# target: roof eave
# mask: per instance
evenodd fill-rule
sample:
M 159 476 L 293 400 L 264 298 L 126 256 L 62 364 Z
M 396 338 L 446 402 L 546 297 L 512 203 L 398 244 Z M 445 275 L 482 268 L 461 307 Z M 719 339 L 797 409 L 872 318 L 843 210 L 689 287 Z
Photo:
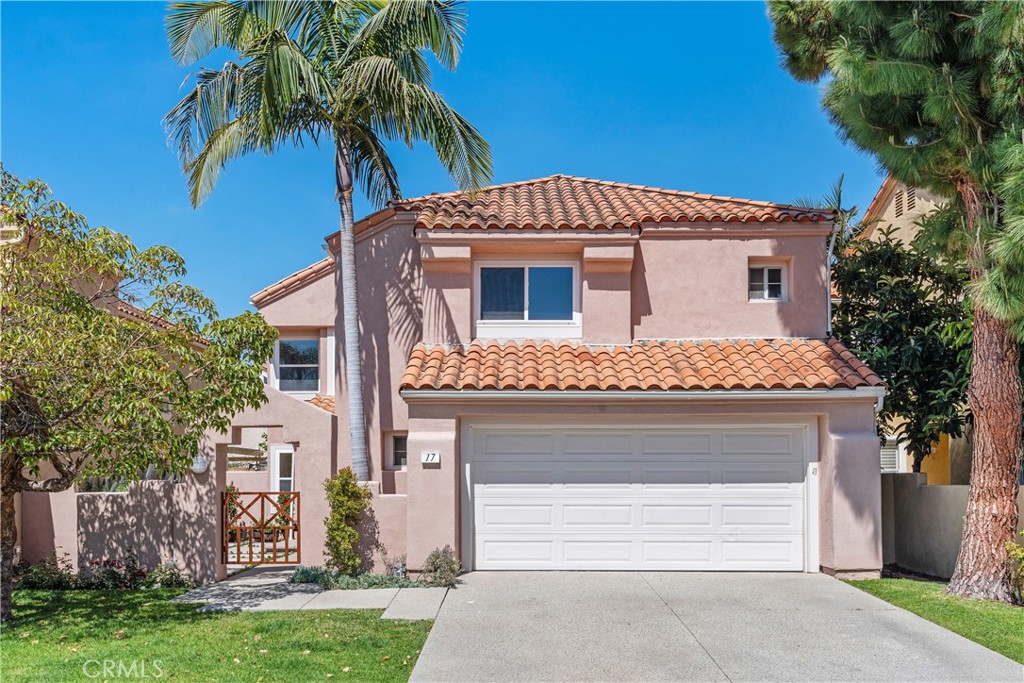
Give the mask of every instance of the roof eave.
M 753 401 L 776 400 L 798 401 L 815 400 L 873 400 L 876 411 L 881 411 L 885 395 L 885 386 L 863 386 L 858 388 L 778 389 L 683 390 L 492 390 L 424 389 L 402 388 L 398 394 L 406 401 L 476 402 L 481 401 L 516 401 L 531 400 L 583 402 L 617 400 L 640 401 Z

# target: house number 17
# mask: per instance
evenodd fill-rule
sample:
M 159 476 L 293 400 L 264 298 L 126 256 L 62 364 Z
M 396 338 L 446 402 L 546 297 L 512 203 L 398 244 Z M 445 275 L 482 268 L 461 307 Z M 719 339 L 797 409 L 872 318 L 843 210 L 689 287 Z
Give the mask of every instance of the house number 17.
M 421 463 L 428 464 L 436 464 L 441 462 L 441 456 L 440 452 L 430 451 L 423 451 L 421 454 Z

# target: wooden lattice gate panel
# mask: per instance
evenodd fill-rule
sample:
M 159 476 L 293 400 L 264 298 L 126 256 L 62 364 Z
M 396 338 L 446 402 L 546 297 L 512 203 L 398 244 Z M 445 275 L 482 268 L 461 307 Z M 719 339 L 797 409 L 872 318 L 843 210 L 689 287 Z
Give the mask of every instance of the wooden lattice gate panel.
M 229 565 L 251 565 L 298 564 L 301 559 L 300 496 L 297 492 L 257 492 L 225 491 L 223 495 L 223 561 Z

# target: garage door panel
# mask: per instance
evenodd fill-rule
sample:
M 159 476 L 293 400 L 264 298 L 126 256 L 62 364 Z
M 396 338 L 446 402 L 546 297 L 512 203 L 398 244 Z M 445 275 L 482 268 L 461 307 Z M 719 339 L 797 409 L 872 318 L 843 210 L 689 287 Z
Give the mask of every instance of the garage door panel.
M 546 568 L 555 566 L 555 540 L 549 540 L 526 538 L 522 539 L 508 538 L 483 539 L 478 546 L 477 551 L 485 566 L 495 565 L 495 568 Z
M 641 542 L 642 561 L 644 566 L 654 568 L 662 567 L 690 569 L 710 568 L 713 563 L 714 540 L 710 539 L 702 540 L 647 540 Z
M 632 565 L 632 550 L 634 541 L 629 539 L 616 540 L 596 538 L 592 540 L 566 540 L 562 542 L 563 561 L 566 566 L 577 565 L 585 565 L 589 567 L 605 567 L 617 565 L 627 567 Z
M 653 455 L 662 454 L 675 456 L 681 459 L 699 458 L 703 456 L 709 457 L 713 455 L 712 437 L 711 433 L 673 432 L 666 433 L 650 433 L 642 435 L 642 448 L 644 453 Z
M 739 570 L 746 569 L 790 569 L 799 564 L 802 557 L 802 537 L 797 536 L 773 538 L 745 538 L 723 539 L 721 543 L 721 563 L 723 568 Z
M 670 467 L 660 464 L 642 467 L 642 479 L 644 490 L 655 491 L 667 489 L 681 492 L 690 491 L 710 491 L 713 483 L 714 472 L 711 466 L 705 463 L 701 463 L 688 467 L 682 464 L 677 463 Z
M 633 524 L 633 506 L 629 504 L 621 505 L 597 504 L 580 504 L 564 503 L 562 507 L 562 527 L 567 528 L 631 528 Z
M 731 463 L 721 468 L 721 478 L 723 493 L 731 490 L 742 491 L 787 491 L 799 496 L 803 488 L 804 476 L 802 463 L 777 464 L 748 463 L 735 464 Z
M 490 491 L 510 490 L 519 492 L 540 491 L 549 491 L 553 489 L 558 478 L 557 469 L 552 463 L 536 463 L 506 462 L 502 463 L 484 462 L 472 465 L 472 473 L 477 488 L 482 490 L 484 494 Z
M 769 504 L 735 504 L 725 503 L 721 505 L 721 527 L 725 529 L 750 528 L 759 529 L 772 528 L 778 530 L 787 531 L 795 529 L 802 530 L 802 507 L 798 501 Z
M 570 457 L 574 454 L 581 454 L 589 456 L 604 454 L 611 455 L 631 455 L 634 449 L 635 435 L 630 433 L 603 433 L 599 436 L 595 436 L 591 431 L 583 433 L 568 432 L 564 436 L 563 452 Z
M 724 460 L 739 456 L 745 459 L 758 458 L 769 460 L 776 460 L 780 458 L 792 459 L 795 451 L 792 435 L 788 433 L 753 431 L 745 432 L 739 431 L 722 435 L 722 453 Z
M 644 504 L 642 514 L 642 528 L 649 531 L 670 529 L 677 530 L 700 528 L 711 529 L 714 505 L 710 503 L 689 505 L 675 504 Z
M 482 506 L 482 512 L 481 516 L 484 529 L 503 528 L 541 527 L 550 529 L 554 527 L 555 504 L 528 504 L 506 505 L 488 503 Z
M 554 435 L 549 432 L 535 433 L 511 431 L 513 432 L 489 432 L 482 436 L 482 444 L 484 452 L 491 454 L 501 454 L 505 455 L 516 454 L 550 454 L 554 448 Z
M 502 430 L 497 438 L 485 430 L 468 440 L 464 457 L 470 482 L 473 561 L 476 569 L 580 569 L 800 570 L 804 568 L 804 457 L 796 429 L 720 428 L 633 430 L 570 429 L 541 434 L 528 429 L 526 447 L 516 444 L 513 431 Z

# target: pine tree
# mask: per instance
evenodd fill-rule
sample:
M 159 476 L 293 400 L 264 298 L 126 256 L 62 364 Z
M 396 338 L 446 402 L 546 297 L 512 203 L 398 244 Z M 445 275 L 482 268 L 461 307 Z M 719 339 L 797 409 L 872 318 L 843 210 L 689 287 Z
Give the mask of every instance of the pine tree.
M 963 540 L 949 592 L 958 596 L 1012 601 L 1006 543 L 1012 539 L 1018 515 L 1016 501 L 1021 463 L 1021 383 L 1018 368 L 1018 340 L 1024 332 L 1024 4 L 995 2 L 881 2 L 769 0 L 769 13 L 786 68 L 800 81 L 824 81 L 823 106 L 845 140 L 874 155 L 884 169 L 901 182 L 948 198 L 946 246 L 951 256 L 963 258 L 970 274 L 974 309 L 972 364 L 968 398 L 975 420 L 974 456 Z

